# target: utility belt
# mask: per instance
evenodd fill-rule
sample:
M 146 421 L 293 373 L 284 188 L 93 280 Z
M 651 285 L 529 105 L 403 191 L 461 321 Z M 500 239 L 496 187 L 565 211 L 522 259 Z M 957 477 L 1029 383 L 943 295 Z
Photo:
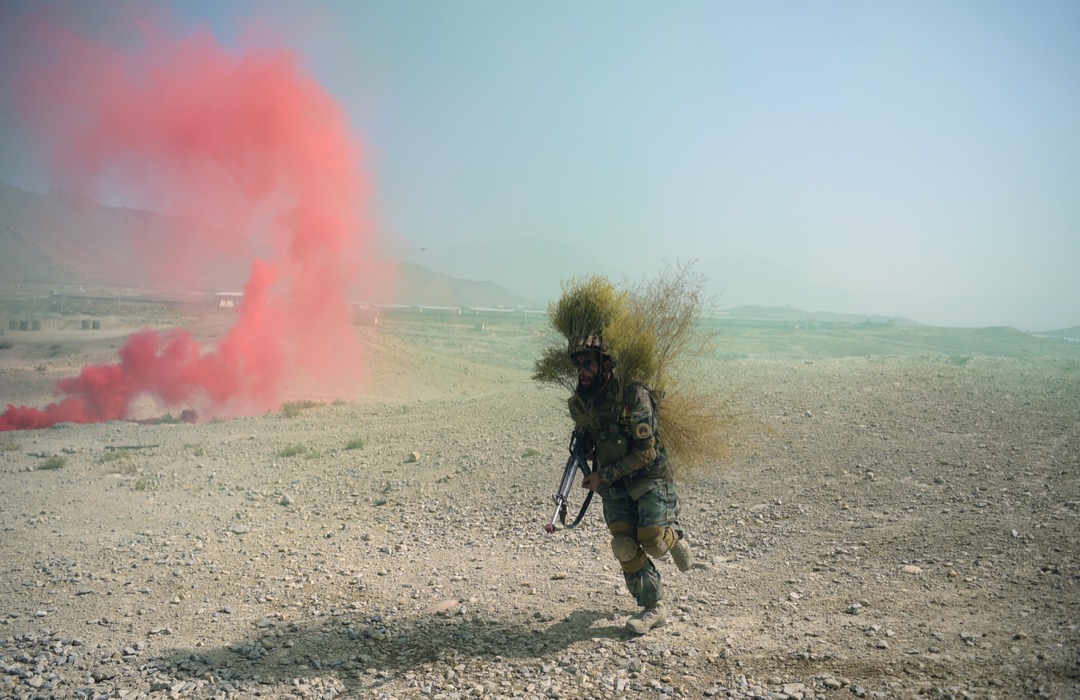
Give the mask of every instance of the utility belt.
M 630 496 L 635 501 L 662 484 L 673 480 L 673 473 L 670 462 L 662 451 L 652 462 L 641 469 L 617 480 L 612 485 L 626 491 Z

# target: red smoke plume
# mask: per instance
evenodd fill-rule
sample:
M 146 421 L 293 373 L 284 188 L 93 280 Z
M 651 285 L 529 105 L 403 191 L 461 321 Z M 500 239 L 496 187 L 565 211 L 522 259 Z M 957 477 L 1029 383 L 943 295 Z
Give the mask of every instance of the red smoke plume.
M 277 49 L 232 54 L 205 33 L 177 41 L 146 25 L 117 45 L 92 40 L 60 26 L 40 24 L 35 32 L 35 50 L 21 76 L 17 98 L 24 114 L 50 146 L 56 179 L 81 188 L 121 188 L 147 207 L 203 223 L 166 244 L 186 253 L 157 256 L 163 260 L 188 261 L 194 248 L 208 260 L 250 247 L 237 242 L 256 240 L 273 252 L 253 263 L 236 324 L 214 349 L 203 350 L 187 331 L 138 332 L 120 349 L 117 363 L 88 367 L 55 385 L 56 402 L 43 409 L 10 406 L 0 417 L 0 430 L 40 428 L 62 421 L 85 422 L 130 418 L 134 399 L 149 395 L 168 408 L 198 408 L 203 416 L 249 414 L 277 407 L 285 381 L 299 379 L 316 392 L 351 390 L 363 377 L 362 349 L 352 332 L 348 290 L 371 270 L 369 245 L 373 234 L 360 211 L 368 188 L 360 174 L 358 145 L 349 135 L 344 114 L 327 94 L 301 71 L 294 55 Z M 172 278 L 197 279 L 197 271 L 170 270 Z

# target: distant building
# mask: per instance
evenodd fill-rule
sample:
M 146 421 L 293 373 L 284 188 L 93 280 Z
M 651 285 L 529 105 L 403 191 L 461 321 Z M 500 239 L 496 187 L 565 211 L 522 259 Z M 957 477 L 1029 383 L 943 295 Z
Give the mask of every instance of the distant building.
M 242 292 L 219 292 L 214 294 L 215 306 L 219 309 L 231 309 L 239 307 L 244 296 Z

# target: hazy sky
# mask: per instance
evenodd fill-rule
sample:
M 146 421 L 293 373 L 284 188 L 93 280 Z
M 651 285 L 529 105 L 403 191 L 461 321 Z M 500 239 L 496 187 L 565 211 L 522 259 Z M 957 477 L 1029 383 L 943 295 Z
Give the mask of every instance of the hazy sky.
M 375 190 L 373 217 L 398 255 L 423 262 L 420 250 L 436 251 L 481 241 L 499 245 L 540 237 L 569 260 L 602 261 L 600 273 L 654 274 L 664 262 L 700 259 L 704 271 L 786 267 L 801 286 L 786 303 L 812 309 L 827 297 L 838 311 L 900 315 L 950 325 L 1014 325 L 1027 331 L 1077 325 L 1080 316 L 1080 2 L 1019 2 L 729 2 L 411 1 L 306 3 L 186 1 L 169 6 L 179 34 L 205 26 L 230 47 L 267 39 L 298 52 L 314 77 L 341 102 L 366 149 Z M 7 103 L 0 118 L 5 133 L 0 179 L 36 192 L 49 187 L 42 165 L 16 140 L 18 125 Z M 731 304 L 777 302 L 748 275 L 710 281 Z M 70 12 L 83 24 L 129 3 L 103 2 Z M 554 291 L 562 274 L 579 272 L 571 265 L 549 271 Z M 8 1 L 4 13 L 33 4 Z

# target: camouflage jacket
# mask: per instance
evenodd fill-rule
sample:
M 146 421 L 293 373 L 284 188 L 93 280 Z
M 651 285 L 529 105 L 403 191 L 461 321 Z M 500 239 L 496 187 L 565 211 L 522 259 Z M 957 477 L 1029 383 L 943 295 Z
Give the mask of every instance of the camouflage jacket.
M 598 397 L 586 398 L 575 392 L 568 400 L 569 410 L 577 431 L 595 451 L 596 464 L 602 481 L 601 495 L 612 485 L 622 482 L 635 500 L 665 481 L 670 481 L 673 475 L 667 455 L 657 431 L 657 417 L 655 401 L 649 391 L 642 385 L 632 384 L 623 389 L 614 380 Z

